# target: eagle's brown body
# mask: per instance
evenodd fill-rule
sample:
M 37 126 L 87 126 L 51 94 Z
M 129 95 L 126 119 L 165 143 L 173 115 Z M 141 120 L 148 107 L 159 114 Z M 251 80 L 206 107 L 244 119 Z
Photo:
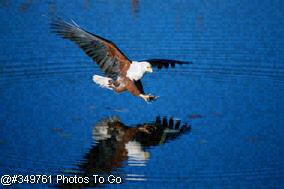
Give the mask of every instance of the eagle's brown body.
M 114 84 L 112 85 L 115 92 L 120 93 L 124 91 L 127 91 L 128 90 L 131 94 L 135 96 L 140 96 L 138 95 L 142 94 L 142 90 L 141 92 L 137 87 L 134 82 L 125 76 L 121 77 L 120 77 L 114 82 L 109 84 Z

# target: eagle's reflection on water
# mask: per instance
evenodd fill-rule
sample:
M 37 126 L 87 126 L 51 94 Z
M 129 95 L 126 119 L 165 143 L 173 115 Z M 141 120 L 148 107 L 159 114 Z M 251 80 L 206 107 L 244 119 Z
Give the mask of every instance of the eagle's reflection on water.
M 191 126 L 186 123 L 183 123 L 179 120 L 165 117 L 161 119 L 158 115 L 155 121 L 152 122 L 128 126 L 121 122 L 118 117 L 109 117 L 102 120 L 97 123 L 92 130 L 92 134 L 94 141 L 94 143 L 90 150 L 86 153 L 82 161 L 76 165 L 76 169 L 69 173 L 71 175 L 76 175 L 80 177 L 88 177 L 90 178 L 89 182 L 79 183 L 62 183 L 55 187 L 65 188 L 99 187 L 100 183 L 94 179 L 93 175 L 98 175 L 107 178 L 107 176 L 112 174 L 121 177 L 123 181 L 132 180 L 146 180 L 145 175 L 128 174 L 124 173 L 120 168 L 126 165 L 131 166 L 145 166 L 150 157 L 150 153 L 147 152 L 147 148 L 160 145 L 175 139 L 191 130 Z

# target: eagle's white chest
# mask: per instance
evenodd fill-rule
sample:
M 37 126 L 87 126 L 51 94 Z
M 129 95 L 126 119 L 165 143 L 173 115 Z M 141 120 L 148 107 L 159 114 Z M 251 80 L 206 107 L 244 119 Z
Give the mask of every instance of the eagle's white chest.
M 143 76 L 145 72 L 145 71 L 139 62 L 133 61 L 132 62 L 132 63 L 129 68 L 127 72 L 127 75 L 126 75 L 129 79 L 133 80 L 137 80 L 136 81 L 141 79 Z

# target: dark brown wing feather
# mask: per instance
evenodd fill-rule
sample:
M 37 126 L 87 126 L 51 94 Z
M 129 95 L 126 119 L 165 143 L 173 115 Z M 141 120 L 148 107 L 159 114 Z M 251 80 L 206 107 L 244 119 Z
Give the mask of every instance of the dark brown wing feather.
M 104 72 L 106 76 L 110 77 L 115 78 L 119 75 L 125 75 L 131 63 L 127 57 L 118 49 L 114 43 L 99 36 L 91 33 L 84 30 L 74 23 L 70 23 L 58 18 L 53 19 L 50 25 L 51 30 L 63 38 L 68 39 L 76 43 L 80 47 L 82 48 L 84 52 L 94 60 L 100 67 Z
M 146 123 L 142 124 L 145 129 L 146 127 L 149 132 L 150 133 L 143 133 L 141 132 L 136 134 L 135 139 L 137 141 L 143 145 L 144 147 L 153 146 L 165 143 L 175 139 L 191 130 L 191 126 L 184 122 L 181 126 L 181 121 L 179 120 L 174 120 L 171 116 L 171 118 L 164 117 L 161 119 L 158 115 L 155 122 L 153 123 Z M 132 126 L 132 128 L 135 127 L 136 126 Z
M 141 94 L 145 94 L 144 91 L 144 90 L 141 80 L 135 81 L 134 79 L 134 83 L 137 88 L 141 93 Z
M 174 68 L 176 64 L 181 65 L 186 64 L 190 64 L 193 62 L 183 61 L 176 60 L 164 59 L 151 59 L 147 60 L 143 60 L 149 62 L 153 67 L 157 67 L 158 69 L 167 68 L 170 66 L 173 68 Z

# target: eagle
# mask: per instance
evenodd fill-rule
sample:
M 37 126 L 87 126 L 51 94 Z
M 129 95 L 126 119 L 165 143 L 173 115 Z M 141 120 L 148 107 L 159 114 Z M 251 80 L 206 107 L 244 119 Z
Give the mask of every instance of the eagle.
M 114 174 L 118 176 L 122 172 L 124 172 L 122 168 L 127 164 L 130 166 L 146 166 L 151 156 L 149 149 L 158 146 L 163 145 L 185 135 L 191 131 L 191 125 L 178 119 L 174 119 L 173 117 L 162 117 L 158 116 L 152 121 L 148 121 L 132 125 L 128 125 L 121 120 L 116 116 L 111 116 L 102 119 L 95 124 L 92 131 L 93 144 L 83 157 L 81 161 L 76 162 L 74 169 L 69 169 L 63 173 L 66 174 L 70 174 L 84 177 L 87 176 L 92 177 L 92 175 L 107 175 Z M 95 183 L 93 179 L 86 183 L 57 183 L 59 184 L 58 188 L 76 188 L 93 187 L 98 186 L 99 183 Z M 139 175 L 122 175 L 127 181 L 139 177 Z
M 109 89 L 119 93 L 126 91 L 129 91 L 132 95 L 140 97 L 147 102 L 154 101 L 159 97 L 149 94 L 145 94 L 141 80 L 146 72 L 153 73 L 153 67 L 157 67 L 158 69 L 171 67 L 175 67 L 176 64 L 187 64 L 191 62 L 184 61 L 164 59 L 151 59 L 143 61 L 132 61 L 127 58 L 123 53 L 114 43 L 95 34 L 93 34 L 83 29 L 76 23 L 72 20 L 69 22 L 64 20 L 60 18 L 53 18 L 50 24 L 50 30 L 63 38 L 68 39 L 74 42 L 89 56 L 96 62 L 104 73 L 104 76 L 94 75 L 92 80 L 101 87 Z

